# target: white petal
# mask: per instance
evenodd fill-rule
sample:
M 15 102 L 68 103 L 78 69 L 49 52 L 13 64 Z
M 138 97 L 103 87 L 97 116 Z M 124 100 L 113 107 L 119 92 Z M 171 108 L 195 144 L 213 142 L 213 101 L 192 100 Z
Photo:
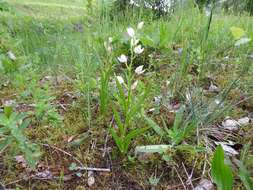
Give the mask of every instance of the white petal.
M 144 70 L 143 69 L 144 66 L 142 65 L 140 66 L 139 66 L 135 69 L 135 73 L 138 75 L 140 75 L 144 73 L 146 71 Z
M 120 57 L 118 57 L 119 62 L 124 63 L 128 62 L 127 61 L 127 55 L 126 57 L 123 53 Z
M 142 29 L 144 25 L 144 24 L 143 20 L 142 22 L 138 23 L 137 28 L 138 29 Z
M 133 28 L 132 27 L 128 27 L 130 28 L 127 28 L 127 32 L 129 36 L 129 37 L 133 38 L 135 36 L 135 32 Z
M 129 4 L 132 5 L 135 3 L 134 0 L 130 0 Z
M 124 83 L 124 79 L 120 76 L 116 76 L 117 79 L 120 84 L 123 84 Z
M 140 46 L 142 45 L 139 45 L 134 48 L 134 52 L 137 54 L 141 54 L 144 50 L 145 49 Z

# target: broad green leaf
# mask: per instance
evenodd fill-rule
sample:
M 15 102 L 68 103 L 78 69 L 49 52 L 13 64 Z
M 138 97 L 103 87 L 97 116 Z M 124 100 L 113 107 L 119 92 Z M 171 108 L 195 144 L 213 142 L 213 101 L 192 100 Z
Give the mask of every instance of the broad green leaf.
M 115 106 L 112 107 L 113 111 L 115 120 L 119 128 L 121 134 L 124 134 L 125 133 L 124 129 L 124 126 L 122 122 L 121 121 L 120 116 L 118 112 L 114 107 Z
M 172 147 L 170 145 L 166 145 L 160 144 L 162 145 L 153 145 L 141 146 L 137 146 L 135 149 L 135 155 L 137 155 L 139 153 L 159 153 L 161 154 L 165 152 Z
M 109 128 L 111 129 L 109 130 L 111 135 L 112 135 L 113 138 L 115 142 L 121 153 L 124 153 L 123 143 L 120 137 L 118 136 L 113 128 Z
M 125 95 L 123 87 L 122 87 L 117 78 L 115 79 L 116 81 L 116 83 L 118 91 L 118 95 L 116 97 L 122 108 L 123 106 L 124 110 L 125 111 L 126 111 L 127 105 L 127 103 L 125 99 Z
M 242 28 L 236 27 L 231 27 L 230 29 L 234 38 L 237 40 L 238 40 L 243 37 L 244 37 L 246 33 Z
M 248 171 L 247 172 L 247 168 L 240 162 L 239 163 L 239 176 L 244 185 L 247 190 L 252 190 L 253 188 L 253 180 Z
M 182 122 L 183 118 L 184 108 L 183 107 L 181 108 L 180 109 L 176 114 L 175 120 L 173 124 L 173 130 L 177 130 L 180 126 Z
M 5 139 L 0 141 L 0 154 L 2 150 L 12 142 L 12 138 L 7 138 Z
M 136 102 L 133 104 L 129 113 L 127 116 L 126 120 L 129 121 L 131 117 L 132 119 L 137 113 L 138 111 L 139 113 L 145 101 L 150 89 L 148 87 L 143 94 L 144 95 L 139 96 Z
M 5 106 L 4 109 L 4 113 L 8 119 L 10 117 L 13 111 L 13 108 L 10 106 Z
M 163 137 L 165 134 L 164 130 L 158 125 L 150 118 L 148 118 L 148 117 L 144 115 L 144 118 L 147 123 L 159 136 Z
M 224 151 L 220 145 L 216 148 L 212 162 L 211 171 L 212 178 L 215 183 L 217 186 L 218 190 L 232 190 L 233 182 L 233 180 L 232 171 L 230 167 L 224 163 Z
M 175 148 L 178 150 L 182 151 L 186 151 L 192 154 L 195 154 L 200 152 L 204 152 L 206 151 L 205 147 L 197 146 L 190 145 L 184 144 L 186 145 L 180 144 L 182 145 L 177 145 Z
M 124 145 L 125 151 L 127 151 L 130 144 L 133 139 L 134 139 L 138 136 L 142 134 L 148 130 L 150 128 L 148 127 L 144 128 L 139 128 L 135 129 L 128 133 L 124 139 Z
M 22 130 L 28 127 L 30 123 L 30 120 L 25 120 L 27 121 L 23 121 L 21 125 L 19 127 L 20 130 Z

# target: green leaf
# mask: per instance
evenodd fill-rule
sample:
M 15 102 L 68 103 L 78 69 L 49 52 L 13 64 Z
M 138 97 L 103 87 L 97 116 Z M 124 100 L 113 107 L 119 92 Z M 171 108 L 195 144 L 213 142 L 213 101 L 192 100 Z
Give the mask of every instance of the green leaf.
M 146 100 L 146 98 L 149 92 L 150 88 L 148 88 L 150 87 L 146 88 L 144 93 L 138 97 L 137 101 L 135 103 L 134 101 L 131 107 L 130 112 L 127 114 L 126 121 L 130 121 L 130 119 L 135 117 L 136 114 L 138 114 L 143 106 L 143 105 Z
M 117 78 L 116 79 L 116 83 L 118 91 L 118 96 L 117 94 L 116 98 L 120 104 L 123 109 L 124 107 L 124 112 L 126 112 L 127 107 L 127 103 L 125 99 L 125 95 L 123 87 L 122 87 Z
M 6 148 L 5 147 L 9 145 L 12 141 L 12 138 L 7 138 L 1 141 L 0 142 L 0 154 L 2 150 Z
M 124 139 L 124 147 L 125 151 L 127 151 L 130 144 L 132 140 L 136 138 L 138 136 L 142 134 L 148 130 L 150 128 L 148 127 L 144 128 L 139 128 L 135 129 L 128 133 Z
M 10 106 L 5 106 L 4 109 L 4 113 L 7 118 L 9 118 L 11 115 L 13 111 L 13 108 Z
M 163 137 L 165 134 L 164 130 L 158 125 L 150 118 L 148 118 L 148 117 L 144 115 L 145 116 L 143 116 L 148 125 L 160 136 Z
M 231 27 L 230 29 L 234 38 L 237 40 L 245 36 L 246 32 L 241 28 L 237 27 Z
M 183 107 L 181 108 L 180 109 L 176 114 L 175 120 L 173 124 L 173 130 L 178 130 L 178 129 L 180 126 L 182 122 L 183 118 L 184 108 Z
M 109 130 L 111 135 L 112 135 L 113 138 L 115 142 L 121 153 L 125 153 L 124 150 L 124 148 L 123 143 L 121 139 L 116 133 L 115 129 L 111 128 Z
M 73 163 L 70 164 L 69 169 L 71 171 L 73 171 L 78 169 L 77 164 L 73 162 Z
M 232 171 L 230 167 L 224 163 L 224 151 L 220 145 L 216 148 L 212 162 L 211 171 L 212 178 L 215 183 L 217 186 L 218 190 L 232 190 L 233 182 L 233 180 Z
M 186 151 L 192 154 L 192 155 L 196 154 L 200 152 L 204 152 L 206 151 L 205 147 L 197 146 L 190 145 L 184 144 L 186 145 L 182 144 L 181 145 L 177 145 L 175 148 L 178 150 L 182 151 Z
M 166 145 L 160 144 L 162 145 L 153 145 L 141 146 L 137 146 L 135 149 L 135 155 L 137 155 L 139 153 L 157 153 L 161 154 L 166 152 L 167 150 L 171 148 L 171 146 L 170 145 Z
M 125 133 L 124 128 L 124 126 L 122 122 L 121 121 L 120 116 L 118 112 L 114 107 L 115 106 L 112 107 L 113 111 L 115 120 L 119 128 L 120 134 L 124 134 Z
M 246 167 L 240 162 L 239 163 L 239 176 L 244 185 L 247 190 L 252 190 L 253 188 L 253 180 L 250 175 L 249 172 L 248 172 Z

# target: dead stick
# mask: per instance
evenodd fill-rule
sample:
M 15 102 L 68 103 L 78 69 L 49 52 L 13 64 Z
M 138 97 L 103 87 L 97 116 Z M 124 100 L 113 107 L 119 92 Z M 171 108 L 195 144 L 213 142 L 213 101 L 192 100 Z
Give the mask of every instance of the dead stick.
M 174 167 L 179 179 L 180 179 L 181 182 L 183 187 L 184 187 L 184 190 L 188 190 L 187 189 L 179 173 L 180 172 L 178 172 L 176 167 Z

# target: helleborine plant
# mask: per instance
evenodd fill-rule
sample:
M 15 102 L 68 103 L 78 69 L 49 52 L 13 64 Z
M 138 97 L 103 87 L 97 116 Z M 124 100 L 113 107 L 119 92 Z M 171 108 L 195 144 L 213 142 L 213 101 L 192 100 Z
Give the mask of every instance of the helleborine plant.
M 113 105 L 113 112 L 114 118 L 116 125 L 111 124 L 110 128 L 110 132 L 121 154 L 126 154 L 132 141 L 138 136 L 142 134 L 147 131 L 149 127 L 142 128 L 138 127 L 135 127 L 135 119 L 142 116 L 140 113 L 144 106 L 145 101 L 150 89 L 148 88 L 144 88 L 144 91 L 139 92 L 138 89 L 135 93 L 134 91 L 137 87 L 138 83 L 138 80 L 134 81 L 134 77 L 132 68 L 133 62 L 137 54 L 141 54 L 145 49 L 138 45 L 139 41 L 136 37 L 136 33 L 132 27 L 127 28 L 127 32 L 130 38 L 130 55 L 129 62 L 126 55 L 122 54 L 117 58 L 120 63 L 125 63 L 126 67 L 125 75 L 126 81 L 120 76 L 116 76 L 116 85 L 117 89 L 115 93 L 114 92 L 115 101 Z M 144 73 L 143 66 L 136 67 L 135 73 L 138 75 Z M 138 28 L 142 28 L 143 24 L 144 23 L 140 23 Z

